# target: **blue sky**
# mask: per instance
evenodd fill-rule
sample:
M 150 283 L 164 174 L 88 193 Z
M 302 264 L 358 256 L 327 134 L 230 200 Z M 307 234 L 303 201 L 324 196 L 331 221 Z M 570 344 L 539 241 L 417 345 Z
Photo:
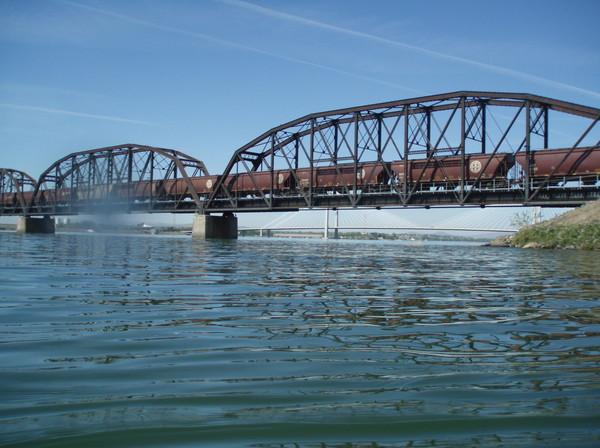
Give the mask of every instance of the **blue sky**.
M 293 2 L 220 0 L 180 1 L 1 0 L 0 9 L 0 166 L 22 169 L 36 177 L 55 160 L 73 151 L 130 142 L 180 149 L 205 161 L 212 172 L 222 171 L 234 150 L 269 128 L 302 115 L 321 110 L 457 90 L 497 90 L 530 92 L 598 107 L 600 103 L 600 58 L 597 20 L 600 15 L 599 1 L 410 2 L 406 1 L 313 1 Z

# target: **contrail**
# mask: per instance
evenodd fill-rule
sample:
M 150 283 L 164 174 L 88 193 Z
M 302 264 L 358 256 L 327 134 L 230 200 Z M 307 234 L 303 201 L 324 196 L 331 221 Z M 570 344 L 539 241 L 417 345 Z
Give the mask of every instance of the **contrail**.
M 437 58 L 444 59 L 469 65 L 492 72 L 526 80 L 536 83 L 554 87 L 575 92 L 582 94 L 600 98 L 600 93 L 595 91 L 585 89 L 569 84 L 549 79 L 539 76 L 504 67 L 457 56 L 432 50 L 403 42 L 382 37 L 372 34 L 354 30 L 319 21 L 287 13 L 261 6 L 242 0 L 219 0 L 226 4 L 250 10 L 263 15 L 283 20 L 299 23 L 304 25 L 322 29 L 379 43 L 416 52 Z
M 223 39 L 202 33 L 178 28 L 149 21 L 128 15 L 121 14 L 116 12 L 98 8 L 91 6 L 68 0 L 56 0 L 61 3 L 118 19 L 124 21 L 146 27 L 166 32 L 206 41 L 219 45 L 259 54 L 293 63 L 305 65 L 355 78 L 380 84 L 416 93 L 421 94 L 422 92 L 413 88 L 368 76 L 305 60 L 278 54 L 232 41 Z
M 114 116 L 99 115 L 60 109 L 49 108 L 36 106 L 5 103 L 0 103 L 0 107 L 5 108 L 13 109 L 48 113 L 65 115 L 109 121 L 150 126 L 155 125 L 149 122 Z

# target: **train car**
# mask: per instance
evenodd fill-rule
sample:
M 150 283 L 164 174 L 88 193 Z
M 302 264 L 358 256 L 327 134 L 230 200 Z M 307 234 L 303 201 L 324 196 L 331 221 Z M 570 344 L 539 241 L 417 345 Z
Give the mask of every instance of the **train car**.
M 156 191 L 155 190 L 157 196 L 163 198 L 179 198 L 192 197 L 188 182 L 182 178 L 177 179 L 170 179 L 159 181 L 157 182 Z M 199 196 L 206 196 L 212 192 L 220 176 L 199 176 L 190 178 L 192 188 Z
M 346 164 L 335 167 L 320 167 L 316 168 L 315 187 L 319 188 L 354 187 L 354 178 L 356 172 L 356 183 L 357 187 L 363 188 L 369 185 L 381 185 L 387 183 L 387 173 L 382 163 L 364 163 L 357 165 L 356 170 L 354 164 Z
M 38 202 L 44 204 L 57 204 L 69 202 L 73 199 L 71 188 L 60 188 L 56 189 L 40 190 L 38 192 Z M 33 195 L 33 191 L 31 194 Z
M 531 175 L 533 180 L 545 178 L 555 170 L 553 177 L 557 178 L 561 177 L 563 178 L 580 179 L 586 184 L 592 184 L 596 182 L 600 176 L 600 147 L 586 147 L 574 149 L 569 155 L 570 149 L 554 149 L 550 150 L 546 149 L 530 151 Z M 524 169 L 526 169 L 526 155 L 523 151 L 516 154 L 516 162 Z
M 115 185 L 109 184 L 98 184 L 94 185 L 87 185 L 76 187 L 74 187 L 74 198 L 79 201 L 98 200 L 102 200 L 108 197 L 113 194 L 113 190 L 115 187 Z
M 144 181 L 139 181 L 132 183 L 130 190 L 130 198 L 137 200 L 145 200 L 157 195 L 155 189 L 156 185 L 156 182 Z
M 0 197 L 0 204 L 5 207 L 12 207 L 21 206 L 21 202 L 20 195 L 15 192 L 4 192 Z M 26 205 L 30 204 L 33 196 L 33 191 L 26 191 L 21 193 L 23 202 Z
M 24 202 L 26 205 L 31 203 L 33 196 L 34 191 L 27 191 L 22 193 Z M 18 198 L 17 201 L 18 203 Z
M 0 195 L 0 203 L 5 207 L 13 207 L 17 205 L 18 205 L 18 200 L 17 193 L 13 192 L 5 192 Z
M 313 169 L 313 187 L 317 188 L 334 189 L 342 187 L 354 187 L 355 168 L 353 164 L 343 164 L 343 165 L 323 167 L 317 167 Z M 388 183 L 388 174 L 385 166 L 381 163 L 370 162 L 358 164 L 356 171 L 356 184 L 358 188 L 364 189 L 365 187 L 377 185 L 384 185 Z M 310 171 L 309 167 L 296 170 L 300 187 L 304 188 L 308 188 L 310 184 Z
M 214 175 L 210 176 L 206 176 L 198 177 L 191 178 L 193 188 L 198 195 L 205 196 L 211 194 L 216 186 L 220 176 Z M 186 184 L 180 180 L 178 182 L 178 194 L 184 194 L 186 189 Z
M 110 200 L 115 201 L 140 200 L 150 199 L 151 196 L 156 196 L 156 186 L 157 182 L 141 181 L 135 181 L 130 183 L 126 182 L 110 184 L 101 184 L 77 188 L 77 196 L 78 200 L 95 200 L 99 201 Z
M 296 175 L 298 179 L 297 181 L 298 187 L 304 189 L 308 189 L 310 185 L 311 173 L 311 168 L 300 168 L 296 170 Z M 312 184 L 316 186 L 316 170 L 313 170 L 312 174 L 313 180 Z
M 423 184 L 461 181 L 462 172 L 462 158 L 458 155 L 438 158 L 432 158 L 428 164 L 426 159 L 409 160 L 408 174 L 410 183 L 419 180 Z M 501 153 L 496 155 L 484 154 L 466 154 L 465 159 L 465 167 L 464 172 L 466 181 L 476 181 L 479 177 L 479 181 L 484 182 L 499 179 L 505 179 L 514 162 L 512 154 Z M 402 182 L 404 178 L 404 161 L 392 162 L 392 169 L 398 182 Z
M 231 186 L 231 191 L 240 194 L 252 194 L 258 192 L 267 192 L 271 191 L 272 175 L 270 171 L 244 173 L 236 176 L 232 175 L 230 179 L 226 179 L 225 184 Z M 290 170 L 276 170 L 273 174 L 273 187 L 274 191 L 279 192 L 289 191 L 293 184 L 293 177 Z

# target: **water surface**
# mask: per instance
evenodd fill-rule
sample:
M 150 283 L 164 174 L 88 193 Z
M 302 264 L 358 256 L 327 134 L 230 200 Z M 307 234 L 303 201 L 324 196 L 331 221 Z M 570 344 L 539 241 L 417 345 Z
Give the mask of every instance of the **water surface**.
M 43 447 L 166 446 L 353 447 L 414 446 L 600 446 L 600 280 L 598 253 L 484 248 L 471 245 L 253 239 L 224 242 L 196 242 L 188 238 L 99 235 L 18 235 L 0 232 L 0 444 Z

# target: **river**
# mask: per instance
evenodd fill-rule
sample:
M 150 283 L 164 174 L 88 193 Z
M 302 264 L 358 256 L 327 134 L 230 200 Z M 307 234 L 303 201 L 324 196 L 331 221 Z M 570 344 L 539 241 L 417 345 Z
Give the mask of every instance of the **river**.
M 506 249 L 462 244 L 412 244 L 384 241 L 322 241 L 243 238 L 237 241 L 192 241 L 189 237 L 125 236 L 92 234 L 20 235 L 0 232 L 0 444 L 42 447 L 180 447 L 203 446 L 305 447 L 600 446 L 600 274 L 598 252 Z

